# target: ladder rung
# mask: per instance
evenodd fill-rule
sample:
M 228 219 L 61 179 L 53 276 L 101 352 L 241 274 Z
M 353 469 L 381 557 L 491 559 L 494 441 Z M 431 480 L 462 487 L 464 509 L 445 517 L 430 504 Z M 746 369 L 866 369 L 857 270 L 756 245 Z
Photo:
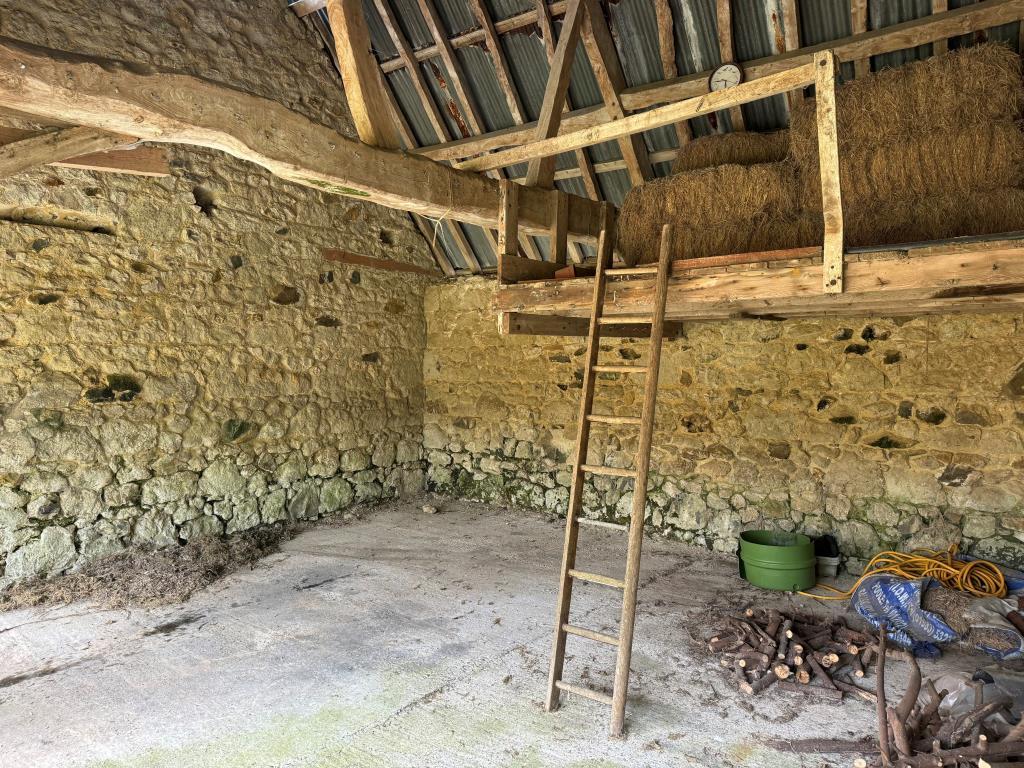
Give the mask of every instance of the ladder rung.
M 592 640 L 597 642 L 615 646 L 619 646 L 619 641 L 617 637 L 608 634 L 602 633 L 565 623 L 562 626 L 563 631 L 569 634 Z
M 588 688 L 569 684 L 560 680 L 555 682 L 556 687 L 560 690 L 609 705 L 612 705 L 612 697 L 604 693 Z
M 610 529 L 625 532 L 629 530 L 627 525 L 586 518 L 574 518 L 577 524 Z
M 590 422 L 618 425 L 639 425 L 641 422 L 641 418 L 632 416 L 618 416 L 606 414 L 590 414 L 586 417 Z
M 605 270 L 605 274 L 612 277 L 634 275 L 657 274 L 659 268 L 657 264 L 644 266 L 609 269 Z
M 617 476 L 621 477 L 636 478 L 636 470 L 626 469 L 597 465 L 582 465 L 581 468 L 584 472 L 600 475 Z
M 644 324 L 649 324 L 653 323 L 653 318 L 649 315 L 625 315 L 603 316 L 598 319 L 599 325 L 621 325 Z
M 567 574 L 574 579 L 580 580 L 603 585 L 622 590 L 625 586 L 625 582 L 621 580 L 606 576 L 572 569 L 570 569 Z
M 613 373 L 625 373 L 642 374 L 647 372 L 647 367 L 640 365 L 628 365 L 605 364 L 592 366 L 592 370 L 596 372 Z

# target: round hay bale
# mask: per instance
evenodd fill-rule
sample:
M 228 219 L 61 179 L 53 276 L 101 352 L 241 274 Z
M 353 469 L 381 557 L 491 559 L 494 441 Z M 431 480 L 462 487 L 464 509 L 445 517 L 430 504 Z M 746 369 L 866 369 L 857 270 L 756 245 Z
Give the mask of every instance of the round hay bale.
M 789 133 L 787 129 L 770 133 L 760 133 L 752 131 L 741 131 L 700 137 L 684 145 L 680 149 L 671 172 L 675 174 L 721 165 L 751 165 L 785 161 L 789 152 Z
M 1018 119 L 1024 99 L 1021 57 L 1007 45 L 992 43 L 957 50 L 897 68 L 888 69 L 844 84 L 837 89 L 837 122 L 840 156 L 853 150 L 901 142 L 909 136 L 933 133 L 953 133 L 971 125 Z M 791 114 L 790 137 L 792 157 L 803 169 L 817 164 L 816 108 L 814 100 L 805 100 L 794 108 Z
M 1014 122 L 1004 121 L 996 123 L 975 125 L 959 130 L 935 132 L 917 137 L 907 137 L 899 143 L 853 147 L 840 156 L 840 178 L 844 209 L 854 210 L 873 205 L 878 201 L 927 196 L 939 188 L 967 195 L 976 191 L 1019 186 L 1024 182 L 1024 134 Z M 813 168 L 801 169 L 801 204 L 806 210 L 821 211 L 820 173 L 815 162 Z

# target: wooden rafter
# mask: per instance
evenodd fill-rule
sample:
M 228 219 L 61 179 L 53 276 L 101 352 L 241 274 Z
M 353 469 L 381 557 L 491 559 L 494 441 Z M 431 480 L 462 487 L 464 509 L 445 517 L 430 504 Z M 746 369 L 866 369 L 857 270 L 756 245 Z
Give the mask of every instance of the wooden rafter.
M 154 142 L 196 145 L 222 151 L 261 166 L 282 178 L 323 191 L 437 218 L 447 218 L 488 227 L 497 226 L 498 182 L 476 174 L 462 172 L 424 158 L 363 145 L 288 109 L 280 103 L 185 74 L 153 68 L 141 69 L 116 61 L 29 46 L 0 37 L 0 108 L 16 109 L 44 120 L 76 124 Z M 550 226 L 550 192 L 525 187 L 520 194 L 520 230 L 546 236 Z M 595 243 L 600 227 L 600 205 L 574 195 L 570 200 L 569 237 Z
M 621 96 L 627 86 L 621 62 L 599 0 L 582 0 L 586 11 L 583 21 L 582 36 L 609 118 L 614 121 L 624 119 L 628 115 Z M 633 134 L 617 139 L 632 185 L 642 185 L 651 175 L 650 163 L 642 135 Z
M 466 88 L 461 65 L 456 58 L 454 50 L 437 9 L 434 0 L 417 0 L 421 12 L 437 48 L 438 53 L 447 71 L 448 77 L 463 108 L 463 118 L 469 131 L 474 134 L 482 134 L 484 130 L 475 99 L 470 91 Z
M 557 135 L 568 89 L 572 65 L 580 36 L 583 8 L 581 0 L 571 0 L 569 10 L 565 17 L 558 43 L 553 56 L 537 123 L 536 139 L 546 139 Z M 526 176 L 525 184 L 529 186 L 539 186 L 547 188 L 552 186 L 555 167 L 555 156 L 549 156 L 530 161 Z
M 674 28 L 674 22 L 669 0 L 654 0 L 658 32 L 659 49 L 664 79 L 671 79 L 678 76 L 678 69 L 676 61 L 676 52 Z M 676 124 L 674 128 L 680 148 L 692 140 L 692 132 L 688 122 L 684 121 Z
M 461 162 L 456 167 L 478 171 L 496 168 L 527 161 L 536 157 L 546 156 L 627 136 L 632 136 L 685 119 L 691 119 L 815 83 L 815 64 L 814 59 L 797 63 L 783 71 L 698 98 L 694 98 L 657 108 L 598 126 L 526 144 Z
M 798 50 L 800 46 L 800 37 L 799 14 L 796 0 L 781 0 L 782 19 L 781 20 L 783 33 L 781 39 L 782 46 L 778 47 L 779 39 L 779 34 L 774 35 L 776 49 L 776 53 Z M 801 89 L 787 94 L 787 103 L 790 109 L 797 103 L 803 100 L 804 94 Z
M 723 63 L 735 61 L 732 30 L 732 17 L 731 0 L 716 0 L 717 24 L 717 33 L 720 59 Z M 735 132 L 745 130 L 745 124 L 740 106 L 734 106 L 728 111 L 732 128 Z
M 869 27 L 869 19 L 868 0 L 850 0 L 851 28 L 852 34 L 856 36 L 866 34 Z M 855 76 L 859 78 L 864 76 L 870 72 L 870 56 L 859 56 L 854 61 Z
M 913 47 L 942 39 L 1021 20 L 1024 16 L 1024 0 L 984 0 L 976 4 L 831 41 L 743 63 L 748 81 L 791 67 L 795 59 L 807 57 L 823 50 L 833 50 L 842 61 L 851 61 Z M 634 112 L 658 105 L 706 94 L 710 70 L 629 88 L 622 93 L 624 109 Z M 436 159 L 453 160 L 528 141 L 533 137 L 536 123 L 491 132 L 483 136 L 422 149 L 421 153 Z M 599 125 L 607 120 L 604 109 L 598 106 L 577 109 L 563 116 L 560 134 Z
M 948 11 L 948 0 L 931 0 L 931 10 L 932 14 L 942 13 Z M 933 44 L 933 54 L 945 53 L 948 49 L 948 40 L 944 38 L 935 41 Z
M 0 178 L 11 176 L 34 167 L 62 161 L 85 154 L 112 149 L 120 145 L 134 143 L 136 139 L 90 128 L 76 126 L 40 132 L 4 145 L 0 147 Z
M 514 121 L 518 124 L 522 124 L 526 120 L 521 99 L 512 79 L 505 54 L 491 18 L 483 0 L 468 0 L 471 9 L 484 34 L 487 47 L 491 57 L 499 84 L 504 94 Z

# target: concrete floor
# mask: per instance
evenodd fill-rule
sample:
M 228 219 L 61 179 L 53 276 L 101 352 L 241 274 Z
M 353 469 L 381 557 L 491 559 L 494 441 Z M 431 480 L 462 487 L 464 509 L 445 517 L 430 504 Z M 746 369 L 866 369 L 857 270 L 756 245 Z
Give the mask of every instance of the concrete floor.
M 626 739 L 606 737 L 608 708 L 588 700 L 569 698 L 557 713 L 545 713 L 541 706 L 547 671 L 563 525 L 558 521 L 483 505 L 443 502 L 440 515 L 427 516 L 417 502 L 378 508 L 352 524 L 308 530 L 252 570 L 230 575 L 184 605 L 152 610 L 102 611 L 80 604 L 58 609 L 26 610 L 0 615 L 0 767 L 9 768 L 139 767 L 428 766 L 797 766 L 823 765 L 822 757 L 778 753 L 763 744 L 770 737 L 855 737 L 872 733 L 874 711 L 864 702 L 848 701 L 841 707 L 808 703 L 799 695 L 780 693 L 745 700 L 689 635 L 700 637 L 712 612 L 765 603 L 765 594 L 737 579 L 731 559 L 660 540 L 646 540 Z M 567 678 L 608 685 L 614 661 L 613 649 L 570 637 Z M 577 624 L 614 633 L 619 605 L 610 589 L 587 585 L 579 589 L 572 616 Z M 624 540 L 619 533 L 586 530 L 579 567 L 611 574 L 621 572 Z M 773 602 L 785 608 L 791 598 L 773 594 Z

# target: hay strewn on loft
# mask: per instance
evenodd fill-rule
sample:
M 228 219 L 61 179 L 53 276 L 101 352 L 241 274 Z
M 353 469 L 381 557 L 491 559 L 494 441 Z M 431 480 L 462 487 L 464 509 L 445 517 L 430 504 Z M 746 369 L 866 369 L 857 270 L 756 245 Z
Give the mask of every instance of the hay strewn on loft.
M 751 165 L 785 161 L 789 152 L 788 129 L 769 133 L 759 133 L 751 131 L 744 131 L 700 137 L 682 146 L 671 171 L 675 174 L 722 165 Z
M 966 235 L 992 234 L 1024 229 L 1024 136 L 1017 121 L 1024 101 L 1020 56 L 1006 46 L 994 44 L 969 48 L 863 78 L 837 88 L 837 113 L 846 244 L 853 246 L 883 245 Z M 685 172 L 632 189 L 624 202 L 618 226 L 619 249 L 643 262 L 655 261 L 662 224 L 676 224 L 675 259 L 820 245 L 822 237 L 821 204 L 815 102 L 805 101 L 794 108 L 789 132 L 790 154 L 786 161 L 751 165 L 729 164 L 765 149 L 780 136 L 764 141 L 724 136 L 694 143 L 692 161 L 684 148 L 679 159 L 694 164 L 712 162 L 712 152 L 721 151 L 717 166 Z

